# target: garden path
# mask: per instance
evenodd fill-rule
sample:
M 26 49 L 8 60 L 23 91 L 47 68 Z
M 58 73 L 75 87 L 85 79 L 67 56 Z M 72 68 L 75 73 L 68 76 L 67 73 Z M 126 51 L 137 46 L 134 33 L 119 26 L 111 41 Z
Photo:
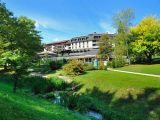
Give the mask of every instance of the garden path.
M 110 68 L 108 68 L 108 70 L 118 72 L 126 73 L 140 75 L 148 76 L 152 77 L 156 77 L 160 78 L 160 75 L 150 74 L 143 73 L 135 72 L 125 71 L 121 70 L 117 70 Z

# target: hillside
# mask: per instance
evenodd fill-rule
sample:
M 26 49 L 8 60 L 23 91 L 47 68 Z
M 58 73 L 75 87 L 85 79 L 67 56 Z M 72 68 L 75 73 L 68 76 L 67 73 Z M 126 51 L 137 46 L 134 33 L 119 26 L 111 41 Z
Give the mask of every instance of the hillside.
M 14 93 L 12 93 L 12 89 L 11 86 L 0 82 L 0 106 L 1 110 L 0 115 L 0 120 L 63 120 L 83 120 L 88 119 L 78 114 L 73 113 L 69 111 L 68 111 L 62 107 L 53 104 L 45 100 L 39 98 L 28 96 L 19 91 L 20 92 Z

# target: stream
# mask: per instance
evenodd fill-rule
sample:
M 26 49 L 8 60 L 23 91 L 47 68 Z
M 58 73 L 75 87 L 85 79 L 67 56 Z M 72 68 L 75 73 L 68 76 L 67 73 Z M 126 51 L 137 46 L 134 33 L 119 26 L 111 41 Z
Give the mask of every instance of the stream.
M 103 118 L 102 114 L 99 113 L 95 111 L 91 110 L 89 111 L 84 115 L 90 116 L 88 117 L 93 117 L 99 120 L 102 120 Z M 61 104 L 62 100 L 63 101 L 60 95 L 60 93 L 61 92 L 57 91 L 54 93 L 55 97 L 52 101 L 54 104 Z

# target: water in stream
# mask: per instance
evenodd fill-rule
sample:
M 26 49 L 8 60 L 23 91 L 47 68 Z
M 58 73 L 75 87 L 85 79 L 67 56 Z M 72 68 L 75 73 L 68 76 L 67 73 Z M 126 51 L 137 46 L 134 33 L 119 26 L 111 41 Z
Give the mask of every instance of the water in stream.
M 103 118 L 102 114 L 99 113 L 95 111 L 89 111 L 85 114 L 88 116 L 93 117 L 97 119 L 102 120 Z M 60 92 L 58 91 L 56 91 L 54 95 L 55 95 L 55 99 L 54 97 L 53 102 L 55 104 L 62 104 L 60 103 L 64 100 L 60 100 L 62 99 L 60 95 Z
M 94 111 L 89 111 L 88 113 L 87 111 L 87 116 L 90 116 L 100 120 L 104 119 L 103 118 L 102 114 L 98 113 Z

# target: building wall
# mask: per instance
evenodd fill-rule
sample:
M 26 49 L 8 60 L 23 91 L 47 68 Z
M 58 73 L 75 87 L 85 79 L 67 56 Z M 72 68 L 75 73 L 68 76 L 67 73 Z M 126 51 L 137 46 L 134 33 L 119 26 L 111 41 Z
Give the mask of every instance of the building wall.
M 84 48 L 88 48 L 88 41 L 85 41 L 84 44 Z
M 63 45 L 62 43 L 61 48 L 63 50 L 74 50 L 72 51 L 77 50 L 86 49 L 99 48 L 98 43 L 98 41 L 102 34 L 92 33 L 94 34 L 90 34 L 86 36 L 77 37 L 73 38 L 71 40 L 70 39 L 68 44 L 63 43 L 65 44 Z M 52 45 L 46 49 L 45 50 L 55 51 L 58 46 L 58 48 L 61 46 L 55 45 L 57 46 Z M 110 36 L 113 37 L 113 35 Z
M 88 41 L 88 48 L 93 48 L 92 41 Z

